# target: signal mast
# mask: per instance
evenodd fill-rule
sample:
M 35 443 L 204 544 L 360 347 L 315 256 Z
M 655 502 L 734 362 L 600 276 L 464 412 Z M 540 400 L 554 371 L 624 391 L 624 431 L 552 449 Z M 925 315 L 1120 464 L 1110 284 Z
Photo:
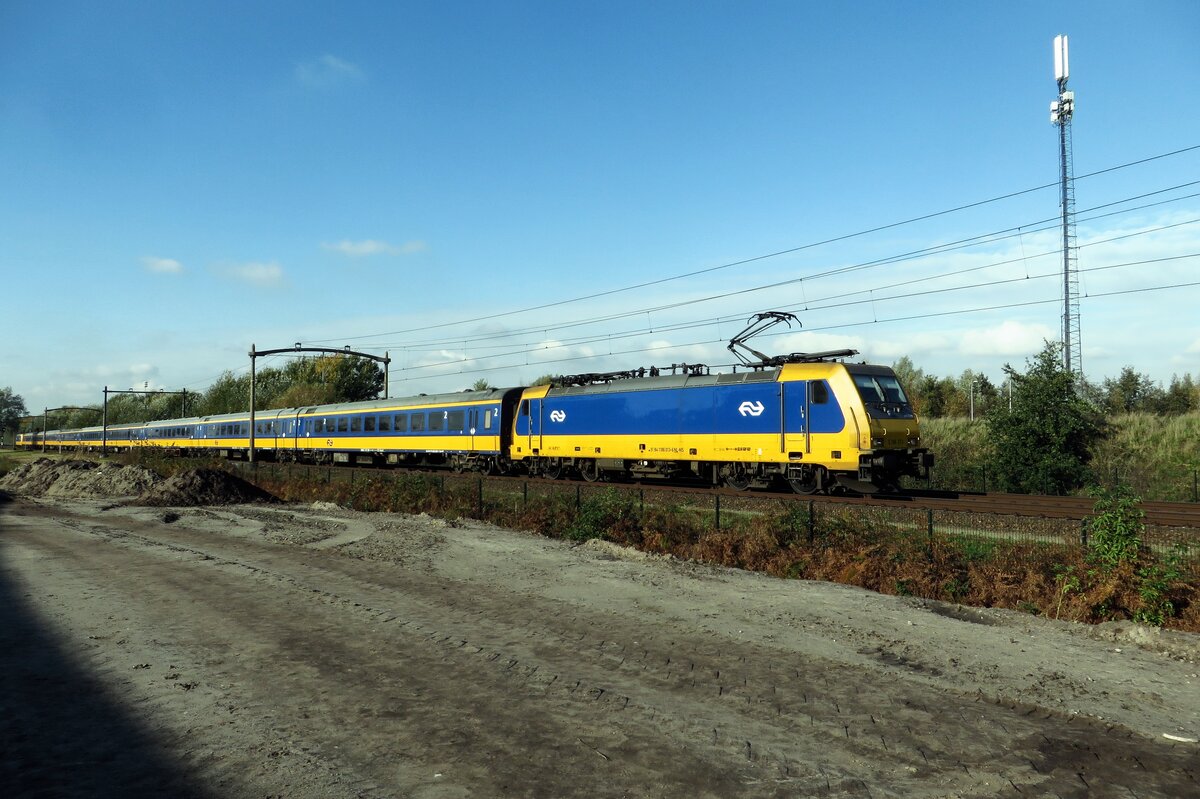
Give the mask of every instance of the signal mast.
M 1077 261 L 1070 124 L 1074 109 L 1074 93 L 1067 88 L 1069 74 L 1068 38 L 1065 34 L 1054 38 L 1055 76 L 1059 92 L 1058 99 L 1052 102 L 1050 108 L 1050 121 L 1059 128 L 1063 260 L 1063 305 L 1062 328 L 1063 362 L 1066 371 L 1075 374 L 1081 386 L 1083 378 Z

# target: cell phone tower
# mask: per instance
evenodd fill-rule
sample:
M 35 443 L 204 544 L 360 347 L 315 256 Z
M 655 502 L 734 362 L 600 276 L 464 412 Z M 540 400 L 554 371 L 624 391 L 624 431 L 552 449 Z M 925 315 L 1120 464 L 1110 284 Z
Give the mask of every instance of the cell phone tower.
M 1055 76 L 1059 93 L 1057 99 L 1050 104 L 1051 123 L 1059 127 L 1063 262 L 1063 297 L 1062 340 L 1064 369 L 1076 375 L 1081 386 L 1083 378 L 1079 301 L 1079 288 L 1075 234 L 1075 208 L 1072 166 L 1071 124 L 1074 108 L 1074 93 L 1067 89 L 1069 75 L 1068 38 L 1065 34 L 1054 38 Z

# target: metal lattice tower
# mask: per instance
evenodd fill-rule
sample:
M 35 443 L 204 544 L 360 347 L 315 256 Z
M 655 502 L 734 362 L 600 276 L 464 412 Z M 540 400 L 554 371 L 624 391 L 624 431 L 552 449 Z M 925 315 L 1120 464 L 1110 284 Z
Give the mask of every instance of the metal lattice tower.
M 1072 162 L 1071 125 L 1074 108 L 1074 93 L 1066 88 L 1069 76 L 1068 51 L 1068 36 L 1060 35 L 1054 39 L 1056 80 L 1059 91 L 1058 99 L 1051 103 L 1051 122 L 1059 128 L 1063 264 L 1063 309 L 1061 330 L 1064 368 L 1078 377 L 1081 385 L 1083 378 L 1079 299 L 1079 285 L 1075 228 L 1075 205 Z

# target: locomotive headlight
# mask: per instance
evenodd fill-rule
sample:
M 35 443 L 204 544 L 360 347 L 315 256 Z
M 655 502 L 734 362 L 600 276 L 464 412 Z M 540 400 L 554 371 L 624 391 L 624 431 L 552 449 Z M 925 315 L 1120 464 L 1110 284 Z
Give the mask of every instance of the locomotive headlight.
M 872 438 L 872 448 L 882 448 L 884 445 L 884 439 L 881 437 L 877 438 Z
M 908 446 L 917 446 L 920 442 L 920 436 L 910 436 L 907 440 Z

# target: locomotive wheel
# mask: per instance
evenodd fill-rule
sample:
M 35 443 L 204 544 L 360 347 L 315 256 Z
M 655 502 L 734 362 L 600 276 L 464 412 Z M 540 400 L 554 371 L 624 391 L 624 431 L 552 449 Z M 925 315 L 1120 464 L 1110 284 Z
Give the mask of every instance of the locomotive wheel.
M 542 475 L 548 479 L 555 480 L 561 477 L 563 470 L 561 459 L 548 460 L 542 468 Z
M 744 491 L 749 489 L 752 483 L 751 476 L 746 473 L 745 469 L 740 465 L 730 467 L 729 473 L 725 474 L 723 481 L 726 486 L 737 491 Z
M 801 476 L 796 478 L 788 478 L 788 482 L 794 493 L 805 495 L 816 493 L 820 489 L 823 482 L 823 471 L 821 467 L 805 467 L 802 471 Z
M 601 473 L 595 460 L 585 460 L 578 465 L 578 469 L 583 479 L 588 482 L 595 482 L 600 479 Z

